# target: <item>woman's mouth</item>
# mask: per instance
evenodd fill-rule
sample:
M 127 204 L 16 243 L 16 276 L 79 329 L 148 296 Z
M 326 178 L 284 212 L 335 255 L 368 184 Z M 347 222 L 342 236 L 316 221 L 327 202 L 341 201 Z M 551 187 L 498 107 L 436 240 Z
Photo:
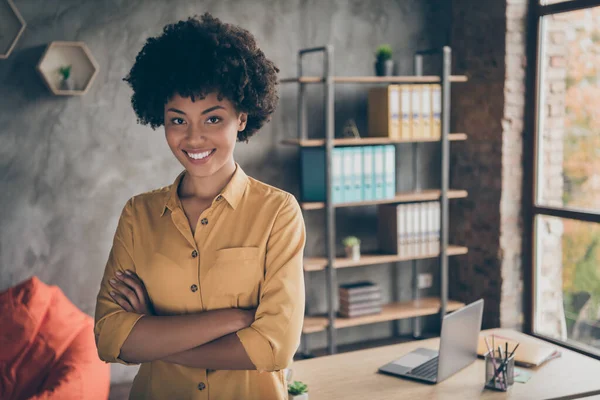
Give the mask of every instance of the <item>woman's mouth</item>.
M 199 165 L 200 164 L 204 164 L 209 161 L 213 154 L 215 153 L 216 149 L 211 149 L 213 150 L 209 150 L 197 152 L 188 152 L 184 150 L 182 150 L 186 155 L 188 160 L 193 164 Z

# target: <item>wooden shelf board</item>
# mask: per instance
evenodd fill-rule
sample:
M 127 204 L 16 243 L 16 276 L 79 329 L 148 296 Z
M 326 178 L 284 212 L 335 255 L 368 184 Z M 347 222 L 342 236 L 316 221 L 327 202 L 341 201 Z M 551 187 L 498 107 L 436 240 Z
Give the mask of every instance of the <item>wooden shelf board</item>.
M 427 189 L 422 191 L 402 193 L 397 193 L 394 198 L 374 200 L 355 202 L 341 203 L 333 204 L 335 208 L 384 204 L 389 204 L 410 202 L 439 200 L 441 191 L 437 189 Z M 307 210 L 325 209 L 325 202 L 303 202 L 300 204 L 302 209 Z M 448 198 L 451 199 L 466 198 L 469 193 L 465 190 L 456 190 L 452 189 L 448 191 Z
M 366 137 L 358 139 L 352 138 L 339 138 L 333 140 L 333 146 L 353 146 L 376 145 L 380 145 L 400 143 L 440 142 L 439 138 L 400 139 L 394 139 L 386 137 Z M 295 139 L 284 139 L 281 143 L 286 145 L 290 145 L 304 147 L 320 147 L 325 146 L 325 139 L 307 139 L 303 140 Z M 462 141 L 467 140 L 467 134 L 463 133 L 451 133 L 449 136 L 449 141 Z
M 440 83 L 442 79 L 438 76 L 432 75 L 434 76 L 386 76 L 382 77 L 376 76 L 333 76 L 332 78 L 334 83 Z M 279 83 L 325 83 L 325 77 L 315 76 L 304 76 L 302 77 L 282 78 Z M 468 80 L 467 76 L 461 75 L 453 75 L 449 78 L 451 82 L 467 82 Z
M 41 76 L 48 89 L 55 95 L 83 95 L 87 93 L 98 73 L 99 68 L 98 64 L 85 43 L 80 41 L 75 42 L 65 41 L 53 41 L 47 47 L 36 68 Z M 68 90 L 62 89 L 59 75 L 57 72 L 59 68 L 66 65 L 72 65 L 70 78 L 75 88 Z
M 402 247 L 398 254 L 361 254 L 360 260 L 356 261 L 346 258 L 336 258 L 334 262 L 334 268 L 343 268 L 365 266 L 405 261 L 435 258 L 439 256 L 439 248 L 434 251 L 427 251 L 419 252 L 415 245 L 407 245 Z M 315 271 L 324 270 L 327 265 L 327 259 L 323 257 L 304 258 L 304 271 Z M 447 249 L 448 256 L 454 256 L 468 254 L 468 247 L 449 245 Z
M 383 305 L 381 313 L 351 318 L 336 317 L 335 322 L 335 328 L 338 329 L 375 323 L 424 316 L 433 315 L 439 312 L 440 304 L 440 298 L 428 297 L 413 301 L 393 303 Z M 304 322 L 303 333 L 314 333 L 327 329 L 328 321 L 326 317 L 322 316 L 306 316 Z M 447 305 L 447 311 L 454 311 L 464 306 L 464 303 L 452 300 L 448 300 Z
M 0 59 L 4 59 L 8 58 L 15 47 L 27 25 L 19 11 L 14 4 L 12 0 L 8 0 L 0 2 L 0 20 L 2 23 L 2 28 L 0 31 Z
M 302 332 L 306 334 L 319 332 L 325 330 L 327 326 L 327 317 L 305 317 Z

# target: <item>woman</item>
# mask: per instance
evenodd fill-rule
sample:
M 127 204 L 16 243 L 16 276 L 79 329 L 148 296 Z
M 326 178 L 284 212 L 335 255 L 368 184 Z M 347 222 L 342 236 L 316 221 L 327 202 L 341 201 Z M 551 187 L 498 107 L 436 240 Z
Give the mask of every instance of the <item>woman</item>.
M 292 195 L 248 177 L 232 157 L 236 141 L 247 141 L 271 116 L 278 100 L 276 89 L 278 69 L 264 55 L 249 32 L 205 14 L 199 19 L 193 18 L 166 26 L 160 36 L 148 39 L 126 79 L 133 90 L 132 104 L 139 121 L 154 128 L 164 125 L 167 144 L 185 169 L 172 185 L 132 197 L 123 208 L 97 299 L 95 333 L 99 356 L 103 361 L 142 365 L 133 383 L 130 399 L 288 399 L 283 370 L 291 361 L 299 344 L 304 312 L 304 290 L 302 259 L 305 242 L 305 228 L 299 205 Z

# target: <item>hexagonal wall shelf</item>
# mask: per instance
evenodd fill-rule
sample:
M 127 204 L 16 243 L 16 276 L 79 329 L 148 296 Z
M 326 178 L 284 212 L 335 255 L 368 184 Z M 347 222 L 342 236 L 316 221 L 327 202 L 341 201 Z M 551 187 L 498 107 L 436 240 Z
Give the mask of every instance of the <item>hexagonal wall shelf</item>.
M 49 44 L 38 64 L 37 69 L 47 86 L 54 95 L 82 95 L 86 93 L 94 80 L 99 68 L 97 63 L 84 42 L 76 42 L 54 41 Z M 65 83 L 61 76 L 61 69 L 70 66 L 70 71 L 69 78 L 70 84 Z
M 0 59 L 6 59 L 11 53 L 24 30 L 26 26 L 26 23 L 15 6 L 12 0 L 0 0 Z

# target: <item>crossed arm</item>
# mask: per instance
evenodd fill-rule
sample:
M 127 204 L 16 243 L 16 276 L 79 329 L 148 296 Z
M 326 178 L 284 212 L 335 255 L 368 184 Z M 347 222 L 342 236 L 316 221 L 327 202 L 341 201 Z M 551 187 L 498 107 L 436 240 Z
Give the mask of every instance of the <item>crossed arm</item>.
M 211 369 L 257 369 L 261 371 L 271 371 L 283 369 L 290 363 L 299 343 L 304 313 L 304 285 L 302 267 L 302 258 L 305 241 L 305 230 L 299 206 L 294 198 L 290 196 L 278 212 L 267 242 L 264 283 L 261 290 L 259 304 L 257 310 L 225 309 L 208 311 L 192 315 L 170 316 L 156 316 L 142 281 L 133 271 L 135 267 L 130 252 L 132 247 L 131 216 L 132 211 L 131 200 L 124 208 L 117 230 L 98 297 L 96 312 L 95 336 L 100 357 L 104 361 L 131 364 L 160 360 L 192 367 Z
M 121 348 L 120 359 L 130 363 L 138 363 L 161 360 L 193 367 L 217 369 L 255 369 L 241 343 L 234 333 L 251 325 L 254 320 L 255 309 L 246 310 L 233 308 L 208 311 L 193 315 L 169 316 L 156 316 L 143 282 L 134 272 L 127 270 L 123 274 L 119 270 L 109 282 L 113 289 L 109 293 L 112 299 L 126 311 L 144 315 L 135 325 Z

